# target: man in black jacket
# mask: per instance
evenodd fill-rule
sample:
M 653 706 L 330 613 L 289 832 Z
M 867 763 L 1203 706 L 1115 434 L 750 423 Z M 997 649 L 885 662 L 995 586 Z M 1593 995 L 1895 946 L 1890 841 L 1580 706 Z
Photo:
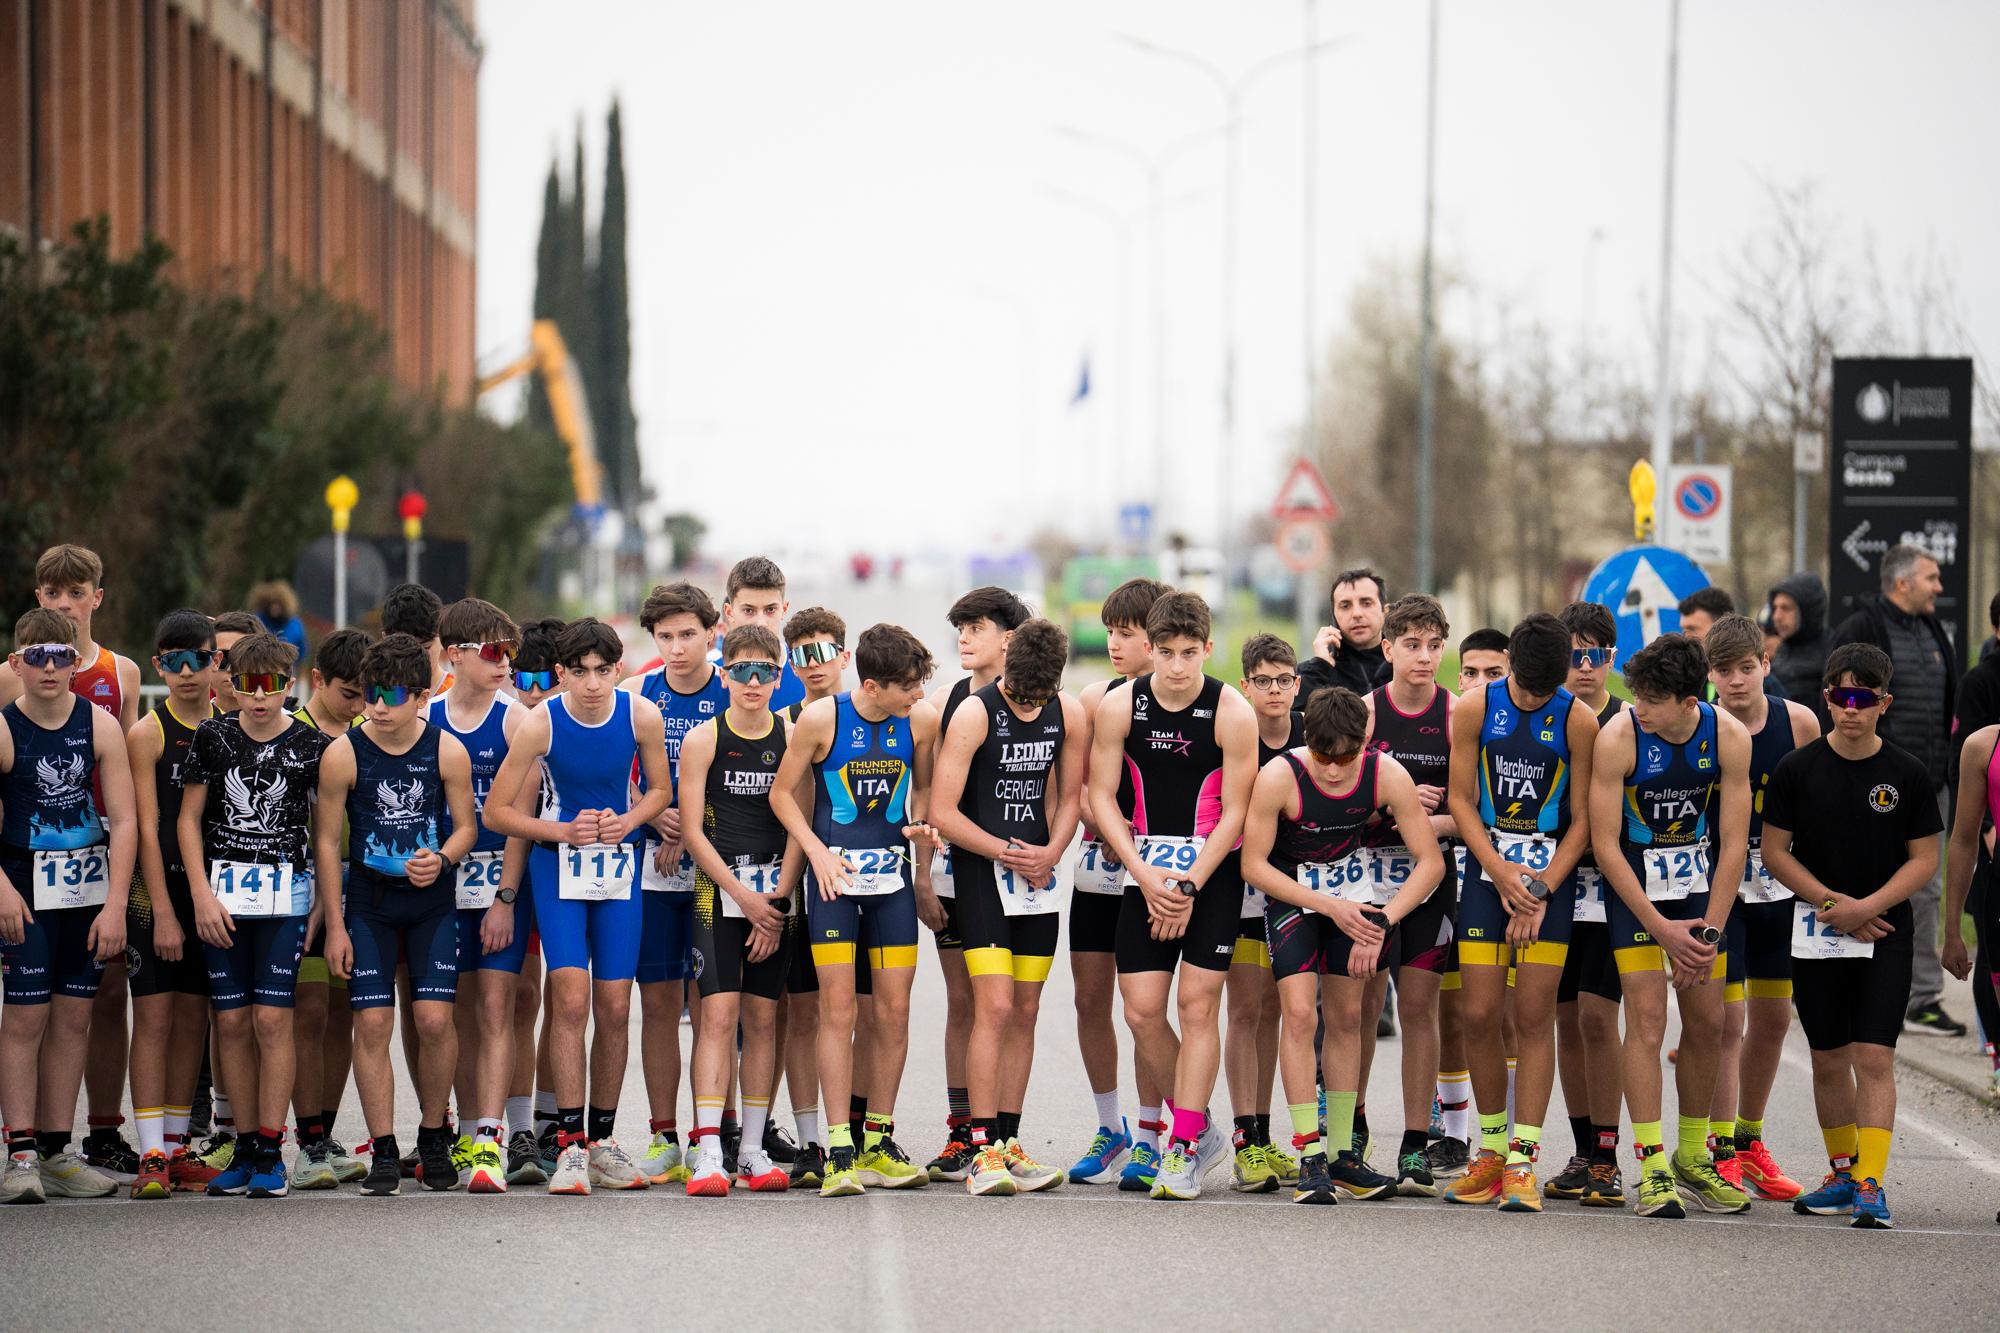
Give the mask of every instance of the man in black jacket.
M 1925 765 L 1947 827 L 1952 815 L 1948 802 L 1948 783 L 1953 771 L 1952 733 L 1962 666 L 1952 641 L 1934 612 L 1942 586 L 1938 562 L 1919 546 L 1898 543 L 1884 554 L 1880 567 L 1881 596 L 1857 596 L 1854 611 L 1830 634 L 1829 650 L 1850 642 L 1867 642 L 1883 649 L 1892 659 L 1893 706 L 1882 716 L 1879 730 L 1883 738 L 1909 752 Z M 1910 899 L 1917 926 L 1906 1030 L 1923 1034 L 1963 1036 L 1967 1029 L 1941 1008 L 1942 971 L 1937 948 L 1942 870 Z
M 1828 648 L 1827 591 L 1817 574 L 1801 571 L 1773 585 L 1767 593 L 1771 623 L 1782 641 L 1772 658 L 1771 675 L 1779 680 L 1790 698 L 1811 707 L 1825 729 L 1830 722 L 1820 685 Z
M 1339 684 L 1364 697 L 1392 676 L 1381 634 L 1385 617 L 1386 589 L 1380 575 L 1365 567 L 1344 571 L 1336 577 L 1329 598 L 1335 624 L 1320 627 L 1314 641 L 1312 658 L 1303 664 L 1300 671 L 1299 708 L 1319 689 Z

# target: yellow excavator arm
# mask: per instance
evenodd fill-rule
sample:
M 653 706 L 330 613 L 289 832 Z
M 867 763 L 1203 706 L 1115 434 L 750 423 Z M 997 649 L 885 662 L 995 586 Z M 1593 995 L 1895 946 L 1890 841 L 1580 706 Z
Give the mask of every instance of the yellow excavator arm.
M 567 446 L 577 505 L 593 510 L 602 510 L 602 466 L 597 452 L 583 379 L 553 320 L 536 319 L 531 327 L 530 352 L 512 363 L 476 381 L 476 393 L 480 396 L 527 373 L 538 373 L 542 378 L 557 432 Z

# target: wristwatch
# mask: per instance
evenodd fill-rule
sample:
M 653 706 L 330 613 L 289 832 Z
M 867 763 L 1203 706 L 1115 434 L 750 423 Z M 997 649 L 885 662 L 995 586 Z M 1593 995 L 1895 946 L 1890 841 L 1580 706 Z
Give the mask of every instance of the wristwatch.
M 1705 944 L 1714 945 L 1721 941 L 1724 933 L 1717 927 L 1705 923 L 1699 927 L 1691 929 L 1690 933 L 1693 938 Z
M 1529 878 L 1524 886 L 1529 894 L 1536 902 L 1546 903 L 1553 897 L 1553 891 L 1547 883 L 1538 878 Z
M 461 866 L 462 862 L 445 854 L 440 851 L 439 854 L 440 859 L 443 863 L 445 870 L 454 872 Z
M 1182 896 L 1192 898 L 1196 892 L 1196 886 L 1193 880 L 1185 878 L 1168 878 L 1164 881 Z
M 1385 912 L 1378 909 L 1369 908 L 1363 909 L 1362 914 L 1365 920 L 1383 930 L 1388 930 L 1391 924 Z
M 518 896 L 517 888 L 503 886 L 496 890 L 495 897 L 496 902 L 510 905 L 516 903 Z

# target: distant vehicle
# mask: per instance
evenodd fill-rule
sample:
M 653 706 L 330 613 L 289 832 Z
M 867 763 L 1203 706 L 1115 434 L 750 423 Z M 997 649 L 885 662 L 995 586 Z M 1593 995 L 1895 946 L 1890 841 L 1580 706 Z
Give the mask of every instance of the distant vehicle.
M 1223 554 L 1214 548 L 1187 546 L 1165 550 L 1159 558 L 1160 578 L 1178 590 L 1192 592 L 1201 596 L 1216 614 L 1221 614 L 1227 589 L 1227 572 Z
M 1064 565 L 1059 594 L 1059 612 L 1069 636 L 1072 654 L 1103 655 L 1107 650 L 1105 630 L 1100 617 L 1104 599 L 1110 591 L 1130 578 L 1161 578 L 1159 562 L 1149 556 L 1078 556 Z

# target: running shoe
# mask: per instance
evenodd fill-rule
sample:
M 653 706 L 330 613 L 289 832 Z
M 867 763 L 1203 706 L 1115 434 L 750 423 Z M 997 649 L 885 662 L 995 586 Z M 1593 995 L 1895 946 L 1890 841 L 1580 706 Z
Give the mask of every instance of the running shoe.
M 1129 1132 L 1129 1123 L 1122 1117 L 1117 1129 L 1106 1126 L 1099 1127 L 1086 1153 L 1069 1168 L 1069 1178 L 1072 1183 L 1085 1184 L 1111 1183 L 1116 1181 L 1133 1152 L 1133 1140 Z
M 1439 1192 L 1425 1152 L 1419 1149 L 1403 1155 L 1398 1162 L 1398 1173 L 1395 1184 L 1395 1195 L 1407 1197 L 1436 1198 Z
M 141 1158 L 140 1166 L 131 1187 L 131 1197 L 135 1199 L 157 1200 L 169 1198 L 173 1191 L 168 1159 L 164 1151 L 154 1150 L 147 1153 Z
M 718 1136 L 704 1136 L 696 1141 L 687 1166 L 688 1178 L 684 1187 L 688 1197 L 726 1198 L 730 1189 L 730 1176 L 723 1170 L 723 1152 Z
M 219 1172 L 233 1164 L 237 1139 L 235 1135 L 225 1130 L 217 1133 L 205 1141 L 196 1154 L 205 1164 Z
M 1352 1133 L 1350 1149 L 1354 1156 L 1365 1166 L 1369 1165 L 1369 1158 L 1372 1147 L 1372 1134 L 1358 1128 Z
M 574 1140 L 557 1151 L 554 1170 L 550 1174 L 546 1193 L 553 1195 L 589 1196 L 592 1189 L 592 1170 L 591 1153 L 580 1140 Z
M 1198 1156 L 1191 1146 L 1177 1141 L 1171 1145 L 1159 1164 L 1150 1194 L 1151 1199 L 1191 1201 L 1200 1197 L 1202 1172 L 1199 1165 Z
M 1022 1192 L 1037 1192 L 1058 1187 L 1064 1179 L 1064 1172 L 1059 1168 L 1041 1163 L 1027 1154 L 1017 1137 L 1008 1140 L 1003 1149 L 1008 1165 Z
M 1738 1150 L 1737 1159 L 1741 1165 L 1742 1182 L 1762 1198 L 1777 1201 L 1788 1201 L 1798 1198 L 1803 1192 L 1803 1185 L 1785 1175 L 1776 1163 L 1762 1139 L 1752 1140 L 1749 1146 Z
M 1523 1163 L 1508 1165 L 1503 1172 L 1499 1211 L 1522 1212 L 1541 1212 L 1543 1207 L 1542 1194 L 1531 1164 Z
M 541 1163 L 539 1147 L 532 1133 L 527 1130 L 518 1130 L 511 1136 L 508 1146 L 506 1183 L 510 1185 L 532 1185 L 546 1182 L 548 1175 Z
M 115 1129 L 108 1133 L 92 1133 L 84 1139 L 78 1155 L 95 1170 L 122 1185 L 135 1182 L 140 1166 L 140 1157 L 136 1149 Z
M 1482 1148 L 1465 1173 L 1446 1189 L 1443 1197 L 1449 1202 L 1477 1205 L 1491 1204 L 1500 1196 L 1505 1160 L 1501 1153 Z
M 990 1145 L 977 1153 L 964 1180 L 968 1194 L 979 1196 L 1013 1196 L 1020 1187 L 1009 1167 L 1005 1153 L 997 1146 Z
M 1397 1034 L 1397 1024 L 1392 1012 L 1394 1003 L 1385 1003 L 1376 1023 L 1376 1035 L 1378 1039 L 1387 1039 L 1394 1038 Z
M 801 1146 L 791 1168 L 790 1181 L 793 1188 L 817 1187 L 821 1182 L 825 1170 L 826 1156 L 824 1149 L 818 1143 L 808 1143 Z
M 795 1160 L 800 1146 L 790 1132 L 774 1119 L 767 1119 L 761 1142 L 762 1151 L 776 1164 L 789 1168 Z
M 217 1169 L 209 1165 L 186 1146 L 175 1149 L 169 1160 L 169 1175 L 175 1190 L 182 1192 L 201 1192 L 218 1173 Z
M 420 1151 L 414 1149 L 401 1157 L 398 1162 L 399 1170 L 404 1179 L 415 1179 L 419 1177 L 422 1164 Z
M 537 1135 L 538 1161 L 545 1178 L 553 1176 L 558 1164 L 559 1148 L 555 1126 L 551 1122 Z
M 508 1184 L 503 1156 L 497 1138 L 483 1137 L 475 1141 L 470 1154 L 470 1164 L 465 1176 L 467 1192 L 497 1194 L 507 1192 Z
M 1671 1156 L 1671 1170 L 1680 1193 L 1708 1212 L 1727 1214 L 1742 1213 L 1750 1207 L 1750 1198 L 1743 1190 L 1730 1184 L 1720 1173 L 1715 1163 L 1705 1157 L 1687 1161 L 1676 1150 Z
M 1589 1176 L 1590 1158 L 1580 1153 L 1569 1158 L 1564 1169 L 1550 1180 L 1543 1189 L 1547 1197 L 1561 1199 L 1580 1199 L 1583 1195 Z
M 0 1204 L 36 1204 L 46 1202 L 46 1191 L 42 1182 L 37 1156 L 31 1152 L 8 1156 L 0 1170 Z
M 1441 1099 L 1434 1094 L 1428 1129 L 1428 1138 L 1434 1141 L 1449 1136 L 1444 1120 Z
M 443 1192 L 455 1189 L 459 1186 L 459 1174 L 453 1163 L 455 1152 L 454 1140 L 445 1133 L 431 1138 L 420 1137 L 416 1153 L 418 1164 L 414 1178 L 434 1192 Z
M 1153 1145 L 1142 1141 L 1132 1147 L 1119 1179 L 1119 1190 L 1126 1192 L 1150 1192 L 1154 1185 L 1160 1160 L 1159 1153 Z
M 1718 1153 L 1714 1155 L 1714 1164 L 1717 1174 L 1727 1183 L 1740 1192 L 1746 1189 L 1743 1176 L 1743 1164 L 1734 1153 L 1730 1152 L 1726 1154 Z
M 853 1147 L 836 1145 L 828 1151 L 819 1193 L 822 1198 L 846 1197 L 865 1194 L 865 1186 L 859 1178 Z
M 45 1191 L 50 1196 L 76 1198 L 92 1198 L 108 1196 L 117 1190 L 118 1182 L 90 1165 L 75 1150 L 66 1148 L 62 1152 L 42 1160 L 39 1167 Z
M 727 1121 L 721 1126 L 719 1135 L 723 1152 L 723 1163 L 725 1172 L 733 1178 L 738 1169 L 742 1134 L 740 1122 Z
M 1465 1174 L 1470 1164 L 1469 1149 L 1467 1141 L 1448 1136 L 1439 1139 L 1427 1146 L 1425 1153 L 1433 1177 L 1440 1180 L 1456 1178 Z
M 229 1166 L 218 1173 L 207 1185 L 204 1193 L 213 1197 L 242 1196 L 247 1194 L 254 1171 L 248 1154 L 238 1154 Z
M 1829 1172 L 1818 1189 L 1804 1194 L 1791 1202 L 1795 1213 L 1823 1216 L 1849 1215 L 1853 1210 L 1857 1186 L 1849 1173 L 1842 1171 Z
M 287 1173 L 282 1154 L 273 1149 L 267 1149 L 253 1166 L 248 1185 L 248 1196 L 255 1198 L 285 1198 L 289 1191 Z
M 1595 1161 L 1588 1166 L 1586 1183 L 1579 1200 L 1582 1206 L 1623 1208 L 1626 1201 L 1622 1183 L 1622 1175 L 1615 1163 Z
M 787 1173 L 760 1145 L 742 1152 L 735 1177 L 736 1183 L 754 1192 L 783 1192 L 789 1190 L 790 1182 Z
M 1396 1192 L 1396 1180 L 1371 1169 L 1354 1151 L 1338 1153 L 1329 1168 L 1329 1174 L 1334 1184 L 1352 1198 L 1363 1201 L 1393 1198 Z
M 1893 1225 L 1886 1199 L 1886 1195 L 1877 1182 L 1870 1177 L 1856 1183 L 1851 1227 L 1859 1229 L 1892 1229 Z
M 648 1188 L 650 1182 L 615 1139 L 604 1138 L 591 1145 L 588 1154 L 589 1183 L 592 1187 L 616 1190 L 635 1190 Z
M 687 1155 L 677 1140 L 671 1140 L 663 1133 L 654 1133 L 636 1166 L 652 1184 L 667 1184 L 689 1181 L 691 1168 Z
M 298 1190 L 320 1190 L 337 1188 L 338 1180 L 333 1167 L 328 1143 L 323 1139 L 302 1146 L 296 1155 L 291 1185 Z
M 1272 1192 L 1279 1188 L 1280 1182 L 1277 1174 L 1271 1167 L 1260 1145 L 1247 1144 L 1235 1152 L 1232 1170 L 1231 1188 L 1237 1192 L 1256 1193 Z
M 1907 1012 L 1903 1027 L 1904 1031 L 1920 1035 L 1962 1037 L 1969 1031 L 1964 1023 L 1954 1019 L 1937 1002 L 1914 1007 Z
M 377 1197 L 395 1196 L 399 1194 L 403 1178 L 399 1162 L 393 1158 L 371 1153 L 369 1170 L 362 1183 L 361 1192 L 365 1195 Z
M 1204 1176 L 1217 1165 L 1228 1159 L 1231 1154 L 1228 1141 L 1220 1131 L 1211 1116 L 1194 1145 L 1194 1157 L 1197 1171 Z
M 1298 1160 L 1289 1153 L 1269 1142 L 1260 1145 L 1266 1159 L 1279 1179 L 1281 1185 L 1289 1185 L 1297 1181 L 1300 1169 Z
M 1686 1215 L 1676 1188 L 1673 1173 L 1665 1164 L 1647 1165 L 1641 1173 L 1635 1210 L 1638 1216 L 1683 1219 Z
M 364 1179 L 368 1172 L 368 1165 L 359 1160 L 358 1156 L 349 1153 L 338 1140 L 330 1137 L 326 1140 L 330 1160 L 336 1179 L 340 1183 L 353 1183 Z
M 1327 1159 L 1323 1153 L 1314 1153 L 1301 1159 L 1299 1178 L 1293 1189 L 1293 1201 L 1300 1204 L 1315 1205 L 1335 1205 L 1338 1201 L 1338 1194 L 1330 1177 Z
M 890 1137 L 884 1136 L 873 1151 L 861 1154 L 856 1163 L 857 1178 L 862 1185 L 891 1189 L 919 1188 L 929 1183 L 929 1174 L 913 1164 L 904 1150 Z
M 929 1179 L 935 1182 L 957 1182 L 965 1179 L 975 1154 L 970 1145 L 953 1136 L 938 1155 L 928 1163 L 927 1172 Z
M 453 1143 L 450 1159 L 459 1184 L 464 1184 L 469 1178 L 472 1162 L 474 1140 L 470 1135 L 460 1134 Z

